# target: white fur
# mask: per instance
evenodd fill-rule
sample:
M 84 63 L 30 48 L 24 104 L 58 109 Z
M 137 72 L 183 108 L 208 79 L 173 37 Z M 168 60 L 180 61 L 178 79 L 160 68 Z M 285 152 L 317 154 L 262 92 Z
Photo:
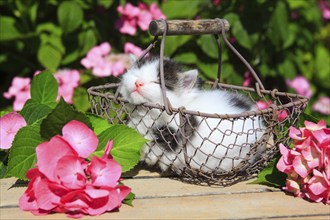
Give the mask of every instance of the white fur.
M 147 164 L 151 165 L 158 164 L 162 170 L 167 170 L 172 164 L 172 169 L 178 173 L 187 165 L 195 169 L 210 172 L 218 172 L 229 171 L 239 164 L 242 160 L 250 151 L 250 145 L 259 140 L 264 133 L 264 129 L 260 117 L 243 118 L 226 120 L 222 120 L 217 118 L 205 118 L 197 116 L 198 126 L 194 134 L 188 141 L 186 147 L 189 160 L 185 161 L 183 149 L 178 152 L 164 152 L 158 145 L 152 145 L 150 141 L 142 150 L 142 158 Z M 139 69 L 134 67 L 126 72 L 122 79 L 122 86 L 120 91 L 121 95 L 133 105 L 129 105 L 130 117 L 129 126 L 133 127 L 149 140 L 154 140 L 150 128 L 160 126 L 165 124 L 179 130 L 179 114 L 169 115 L 156 109 L 148 109 L 142 106 L 135 107 L 135 106 L 146 102 L 163 105 L 163 100 L 158 78 L 158 65 L 159 59 L 148 62 Z M 181 85 L 173 91 L 166 91 L 172 106 L 178 108 L 183 106 L 188 110 L 210 113 L 223 114 L 232 114 L 241 113 L 244 111 L 231 105 L 229 92 L 220 90 L 210 90 L 206 91 L 194 88 L 192 86 L 197 76 L 197 70 L 193 70 L 180 74 L 186 77 L 182 80 Z M 138 92 L 134 91 L 136 88 L 135 83 L 137 79 L 145 84 L 140 88 Z

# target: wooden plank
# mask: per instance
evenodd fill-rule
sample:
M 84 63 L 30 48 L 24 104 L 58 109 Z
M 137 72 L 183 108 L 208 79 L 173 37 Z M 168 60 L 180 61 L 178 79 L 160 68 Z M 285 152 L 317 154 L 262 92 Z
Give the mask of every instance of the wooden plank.
M 173 197 L 213 195 L 231 194 L 248 193 L 255 193 L 273 191 L 278 191 L 278 189 L 270 188 L 266 186 L 259 185 L 253 184 L 246 184 L 251 181 L 246 182 L 242 182 L 229 187 L 218 187 L 216 186 L 212 187 L 196 185 L 180 182 L 180 181 L 167 178 L 157 178 L 153 177 L 151 178 L 129 179 L 124 180 L 123 183 L 131 188 L 138 198 L 150 198 Z M 0 206 L 9 205 L 13 205 L 17 204 L 18 199 L 25 191 L 26 187 L 19 187 L 9 188 L 14 184 L 16 180 L 15 178 L 12 178 L 4 180 L 0 180 L 0 189 L 1 201 Z
M 108 213 L 97 217 L 97 219 L 200 219 L 198 218 L 217 219 L 273 218 L 299 220 L 298 219 L 329 219 L 330 211 L 330 207 L 322 204 L 310 203 L 304 200 L 287 195 L 279 190 L 260 185 L 250 184 L 246 182 L 242 182 L 229 187 L 210 187 L 194 185 L 167 178 L 161 178 L 147 173 L 147 175 L 133 179 L 127 179 L 122 182 L 131 187 L 137 198 L 134 202 L 134 209 L 124 204 L 118 213 Z M 17 204 L 19 198 L 24 192 L 27 187 L 18 187 L 9 189 L 16 180 L 15 178 L 0 180 L 0 219 L 40 219 L 40 217 L 34 217 L 31 213 L 20 211 Z M 62 214 L 45 215 L 42 219 L 61 219 L 66 217 Z M 95 217 L 86 217 L 86 219 L 95 219 Z
M 119 212 L 107 213 L 97 217 L 98 218 L 88 216 L 83 219 L 242 219 L 257 218 L 261 219 L 270 218 L 293 219 L 327 219 L 329 214 L 329 207 L 321 204 L 310 203 L 300 199 L 288 196 L 281 192 L 269 192 L 267 193 L 255 193 L 223 195 L 200 196 L 163 198 L 151 199 L 138 199 L 134 201 L 134 207 L 123 205 Z M 22 212 L 16 207 L 4 207 L 0 209 L 0 219 L 38 219 L 28 212 Z M 42 219 L 62 219 L 66 216 L 62 214 L 45 215 Z

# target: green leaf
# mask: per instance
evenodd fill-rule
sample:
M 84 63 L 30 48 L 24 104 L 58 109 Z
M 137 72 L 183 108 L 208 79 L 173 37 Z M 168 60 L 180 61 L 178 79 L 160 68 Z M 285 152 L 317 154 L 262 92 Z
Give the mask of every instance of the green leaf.
M 48 140 L 52 137 L 58 134 L 62 134 L 62 130 L 63 126 L 72 120 L 76 120 L 82 122 L 87 125 L 87 126 L 93 130 L 92 124 L 90 122 L 87 117 L 83 113 L 76 111 L 68 104 L 61 98 L 58 104 L 52 112 L 42 121 L 41 126 L 41 134 L 43 138 Z
M 198 59 L 197 57 L 194 53 L 190 52 L 186 53 L 183 53 L 175 56 L 175 60 L 178 62 L 192 64 L 194 64 L 198 63 Z
M 8 153 L 4 151 L 1 151 L 0 149 L 0 179 L 5 177 L 5 176 L 7 169 L 7 165 L 6 165 L 7 163 Z
M 0 113 L 0 117 L 1 117 L 11 112 L 7 111 L 1 111 Z
M 91 29 L 93 28 L 88 28 L 88 29 L 84 31 L 79 33 L 78 39 L 80 50 L 79 55 L 82 56 L 86 54 L 95 44 L 96 46 L 97 40 L 97 39 L 95 35 L 95 30 Z
M 48 105 L 42 104 L 33 100 L 34 99 L 29 99 L 25 104 L 23 108 L 20 112 L 20 113 L 24 118 L 28 125 L 32 125 L 39 122 L 47 116 L 51 111 L 52 110 Z
M 279 48 L 283 48 L 287 40 L 291 40 L 288 37 L 288 28 L 289 30 L 288 23 L 288 14 L 286 6 L 284 2 L 282 1 L 277 1 L 276 7 L 272 15 L 271 19 L 269 23 L 268 30 L 267 34 L 272 43 Z
M 38 144 L 42 143 L 42 139 L 40 135 L 40 127 L 35 125 L 27 126 L 20 129 L 16 135 L 13 142 L 10 152 L 9 156 L 8 167 L 6 177 L 10 177 L 14 176 L 20 179 L 26 179 L 25 175 L 27 171 L 35 165 L 36 161 L 36 155 L 35 150 Z
M 39 62 L 46 68 L 52 71 L 55 71 L 58 67 L 61 61 L 62 57 L 62 53 L 56 48 L 48 44 L 45 44 L 41 45 L 37 53 L 37 57 Z
M 78 28 L 79 28 L 82 23 L 83 19 L 83 12 L 80 6 L 74 2 L 72 1 L 63 1 L 60 5 L 57 12 L 58 21 L 64 32 L 65 33 L 69 33 L 74 31 Z
M 97 149 L 93 154 L 99 157 L 104 154 L 104 149 L 106 145 L 109 140 L 113 140 L 114 144 L 112 149 L 111 154 L 116 161 L 120 164 L 122 168 L 122 172 L 125 172 L 133 168 L 139 162 L 140 158 L 140 151 L 143 145 L 148 141 L 140 135 L 137 131 L 124 125 L 115 125 L 102 132 L 99 136 L 99 145 Z
M 173 1 L 168 1 L 164 2 L 161 6 L 161 8 L 167 19 L 169 19 L 186 18 L 184 19 L 192 18 L 197 15 L 198 10 L 200 9 L 200 4 L 204 1 L 196 0 L 185 0 L 175 1 L 171 0 Z
M 205 54 L 212 58 L 218 59 L 218 48 L 215 39 L 212 35 L 202 35 L 197 41 L 197 43 L 201 48 Z
M 164 54 L 167 56 L 169 56 L 173 54 L 177 49 L 188 41 L 193 37 L 191 36 L 186 35 L 182 36 L 172 36 L 166 37 L 165 42 Z
M 135 194 L 131 192 L 127 195 L 127 196 L 123 201 L 123 203 L 133 207 L 133 201 L 135 198 Z
M 199 69 L 203 72 L 203 75 L 209 79 L 213 80 L 217 78 L 217 74 L 218 66 L 217 64 L 209 64 L 201 62 L 199 62 L 198 65 Z
M 101 134 L 104 131 L 109 128 L 113 126 L 112 124 L 111 124 L 105 119 L 99 116 L 92 114 L 87 114 L 87 116 L 89 120 L 94 128 L 94 133 L 97 135 Z
M 15 19 L 11 17 L 1 15 L 0 18 L 0 41 L 7 41 L 14 40 L 20 37 L 21 36 L 18 30 L 15 25 L 16 23 Z
M 233 35 L 239 44 L 244 47 L 248 49 L 252 49 L 254 43 L 253 42 L 251 37 L 243 26 L 238 15 L 233 13 L 228 13 L 224 18 L 228 20 L 231 25 Z
M 110 8 L 110 7 L 114 2 L 110 0 L 98 0 L 97 3 L 97 4 L 102 6 L 107 9 Z
M 89 110 L 90 108 L 90 104 L 88 100 L 88 95 L 86 89 L 82 87 L 76 87 L 74 91 L 73 101 L 74 105 L 78 111 L 85 112 Z
M 44 71 L 35 76 L 31 84 L 31 97 L 33 101 L 38 102 L 41 104 L 49 105 L 47 106 L 51 107 L 56 100 L 58 93 L 58 84 L 55 78 L 51 72 L 49 71 Z
M 278 64 L 278 71 L 283 77 L 291 79 L 295 77 L 297 71 L 296 70 L 294 63 L 288 58 L 284 60 L 283 61 L 283 62 Z
M 315 51 L 316 55 L 315 60 L 315 66 L 316 72 L 315 76 L 319 79 L 320 82 L 324 82 L 323 86 L 329 88 L 329 84 L 330 68 L 330 55 L 328 49 L 320 44 L 316 47 Z
M 278 159 L 274 158 L 258 175 L 257 180 L 256 180 L 250 183 L 254 184 L 258 184 L 265 185 L 277 188 L 281 188 L 281 187 L 285 186 L 286 174 L 281 172 L 277 170 L 276 165 L 278 161 Z

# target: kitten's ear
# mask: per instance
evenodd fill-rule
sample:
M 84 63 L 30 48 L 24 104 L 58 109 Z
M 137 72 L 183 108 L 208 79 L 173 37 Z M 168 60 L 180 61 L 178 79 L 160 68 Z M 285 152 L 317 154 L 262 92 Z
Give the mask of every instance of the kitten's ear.
M 137 60 L 138 57 L 132 54 L 129 54 L 130 65 L 133 66 Z
M 197 69 L 193 69 L 182 73 L 181 75 L 180 73 L 180 80 L 182 84 L 183 88 L 187 89 L 191 89 L 196 85 L 198 77 L 198 71 Z

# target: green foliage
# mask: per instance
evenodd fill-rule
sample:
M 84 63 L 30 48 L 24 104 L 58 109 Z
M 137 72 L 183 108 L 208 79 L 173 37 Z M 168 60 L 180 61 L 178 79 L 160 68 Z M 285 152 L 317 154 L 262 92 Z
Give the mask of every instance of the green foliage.
M 48 140 L 52 137 L 58 134 L 62 134 L 62 127 L 66 124 L 72 120 L 76 120 L 82 122 L 88 126 L 89 128 L 93 129 L 91 124 L 88 119 L 83 113 L 75 111 L 74 109 L 61 98 L 61 99 L 58 104 L 52 112 L 42 121 L 41 126 L 41 134 L 43 138 Z
M 111 151 L 111 153 L 114 158 L 122 167 L 122 171 L 124 172 L 128 171 L 134 167 L 138 163 L 140 159 L 140 151 L 142 147 L 147 141 L 138 133 L 135 130 L 124 125 L 115 125 L 102 132 L 99 136 L 99 145 L 97 149 L 93 155 L 100 156 L 104 153 L 104 148 L 109 140 L 114 140 L 114 145 Z
M 269 186 L 277 188 L 281 188 L 281 187 L 285 186 L 286 174 L 283 173 L 277 170 L 276 165 L 278 161 L 278 159 L 273 159 L 263 170 L 262 172 L 258 174 L 258 176 L 256 180 L 251 183 L 256 184 L 260 184 Z
M 36 147 L 41 143 L 47 141 L 52 137 L 56 135 L 61 135 L 63 126 L 72 120 L 77 120 L 82 122 L 92 129 L 94 128 L 95 134 L 99 136 L 99 145 L 94 155 L 100 156 L 104 154 L 104 147 L 109 140 L 114 140 L 114 145 L 111 152 L 114 158 L 122 167 L 124 172 L 133 168 L 138 162 L 140 158 L 140 151 L 142 147 L 146 142 L 144 138 L 134 130 L 124 125 L 110 125 L 107 120 L 92 114 L 86 114 L 79 112 L 73 108 L 62 99 L 59 102 L 56 106 L 52 103 L 56 104 L 57 84 L 53 75 L 49 71 L 39 73 L 33 80 L 31 88 L 31 99 L 27 101 L 20 113 L 26 120 L 27 125 L 19 130 L 15 137 L 9 152 L 0 150 L 0 178 L 9 177 L 15 177 L 26 180 L 25 176 L 27 171 L 35 166 L 36 160 Z M 134 195 L 131 194 L 127 199 L 127 204 L 131 204 Z M 4 115 L 9 112 L 1 111 L 0 116 Z
M 35 150 L 36 146 L 42 142 L 42 138 L 40 134 L 40 127 L 36 125 L 30 125 L 20 129 L 16 135 L 10 150 L 7 172 L 5 177 L 9 177 L 13 176 L 22 179 L 26 179 L 25 175 L 28 170 L 35 165 L 36 161 L 36 154 Z
M 31 84 L 31 99 L 36 102 L 47 105 L 47 106 L 51 107 L 55 104 L 54 103 L 56 100 L 58 92 L 58 85 L 56 80 L 53 75 L 50 71 L 44 71 L 42 74 L 38 74 L 38 75 L 34 77 L 34 79 Z
M 329 51 L 330 23 L 323 19 L 319 6 L 317 1 L 292 0 L 264 1 L 246 1 L 240 0 L 222 1 L 216 7 L 211 0 L 172 0 L 166 1 L 138 0 L 130 3 L 136 6 L 141 2 L 150 5 L 153 1 L 157 4 L 168 19 L 195 19 L 226 18 L 231 25 L 227 35 L 233 44 L 254 68 L 261 78 L 267 89 L 294 92 L 286 87 L 285 81 L 299 75 L 306 77 L 312 83 L 313 97 L 305 112 L 312 114 L 311 105 L 321 96 L 328 96 L 330 89 L 328 81 L 330 74 L 330 56 Z M 151 36 L 138 28 L 137 34 L 133 36 L 122 34 L 116 28 L 115 24 L 121 15 L 117 12 L 117 6 L 128 4 L 127 0 L 108 1 L 98 0 L 39 1 L 35 0 L 5 0 L 0 2 L 2 13 L 0 19 L 0 46 L 3 52 L 0 56 L 0 72 L 4 78 L 1 82 L 0 94 L 7 90 L 14 75 L 31 76 L 36 70 L 49 69 L 52 73 L 61 68 L 81 69 L 80 61 L 92 47 L 106 41 L 111 43 L 113 53 L 122 53 L 125 42 L 131 42 L 144 49 L 151 41 Z M 216 78 L 218 53 L 214 37 L 209 35 L 197 36 L 167 36 L 165 44 L 165 54 L 193 67 L 199 69 L 203 78 L 212 80 Z M 222 54 L 223 61 L 221 81 L 229 84 L 242 85 L 242 75 L 247 69 L 224 44 Z M 74 101 L 75 107 L 80 111 L 88 111 L 89 107 L 85 91 L 89 86 L 103 84 L 114 79 L 101 80 L 90 77 L 75 90 Z M 330 118 L 313 112 L 316 116 L 326 119 L 330 124 Z M 9 103 L 1 100 L 1 108 L 5 108 Z M 89 71 L 82 71 L 81 77 L 89 76 Z M 158 53 L 157 49 L 152 52 Z

